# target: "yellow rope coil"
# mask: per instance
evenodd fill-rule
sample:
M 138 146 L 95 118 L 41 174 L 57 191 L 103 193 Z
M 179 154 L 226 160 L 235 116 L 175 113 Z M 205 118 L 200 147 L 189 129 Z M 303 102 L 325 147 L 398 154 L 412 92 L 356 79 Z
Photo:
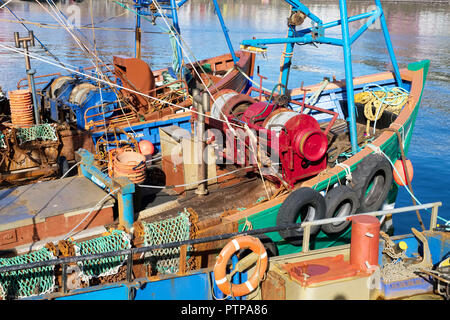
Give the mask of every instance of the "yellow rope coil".
M 385 91 L 365 91 L 355 94 L 355 103 L 364 105 L 364 114 L 367 120 L 366 131 L 367 135 L 369 135 L 370 122 L 380 119 L 385 110 L 389 111 L 397 115 L 399 114 L 403 107 L 406 103 L 408 99 L 404 92 L 397 88 L 394 88 L 387 92 Z

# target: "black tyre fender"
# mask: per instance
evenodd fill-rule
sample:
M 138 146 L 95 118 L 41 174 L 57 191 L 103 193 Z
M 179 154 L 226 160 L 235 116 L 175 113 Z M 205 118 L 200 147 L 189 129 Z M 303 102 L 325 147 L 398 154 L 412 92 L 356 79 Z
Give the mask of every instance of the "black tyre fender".
M 322 195 L 317 191 L 313 189 L 304 187 L 305 188 L 300 188 L 292 192 L 286 199 L 280 207 L 276 220 L 277 226 L 288 225 L 308 221 L 323 219 L 325 215 L 326 207 L 325 201 Z M 279 231 L 280 236 L 285 240 L 293 245 L 298 246 L 302 245 L 303 229 L 291 229 L 289 230 L 283 230 Z M 318 233 L 320 229 L 320 225 L 315 226 L 311 226 L 310 235 L 312 236 Z
M 357 192 L 360 202 L 360 212 L 366 212 L 375 211 L 379 209 L 386 199 L 392 185 L 393 175 L 391 166 L 388 160 L 383 155 L 377 154 L 370 154 L 359 163 L 356 170 L 352 174 L 352 183 L 353 189 Z
M 358 209 L 360 205 L 358 194 L 348 186 L 344 185 L 340 185 L 327 192 L 325 196 L 326 210 L 325 219 L 329 218 L 342 217 L 349 216 L 355 214 Z M 334 234 L 339 233 L 346 229 L 349 225 L 351 221 L 345 221 L 341 222 L 333 223 L 322 225 L 322 231 L 328 234 Z

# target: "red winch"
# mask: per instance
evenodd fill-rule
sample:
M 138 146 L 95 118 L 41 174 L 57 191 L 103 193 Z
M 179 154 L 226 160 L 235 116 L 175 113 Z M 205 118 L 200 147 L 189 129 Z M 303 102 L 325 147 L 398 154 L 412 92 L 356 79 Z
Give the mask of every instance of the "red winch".
M 309 115 L 294 111 L 288 107 L 265 101 L 258 101 L 247 95 L 235 93 L 228 91 L 215 94 L 211 109 L 211 116 L 225 120 L 225 116 L 230 124 L 235 124 L 238 129 L 230 130 L 226 122 L 209 119 L 209 125 L 220 129 L 226 133 L 227 145 L 223 153 L 224 158 L 231 160 L 235 163 L 243 165 L 253 165 L 257 168 L 254 154 L 257 153 L 261 166 L 276 168 L 268 171 L 262 171 L 266 177 L 279 183 L 281 179 L 291 186 L 300 180 L 317 174 L 326 168 L 326 156 L 328 145 L 327 135 L 329 128 L 337 117 L 336 113 L 293 101 L 291 103 L 302 105 L 302 111 L 305 107 L 333 114 L 333 118 L 326 130 L 322 131 L 320 126 L 316 119 Z M 277 164 L 281 165 L 281 176 L 278 172 Z M 245 149 L 241 148 L 244 143 Z

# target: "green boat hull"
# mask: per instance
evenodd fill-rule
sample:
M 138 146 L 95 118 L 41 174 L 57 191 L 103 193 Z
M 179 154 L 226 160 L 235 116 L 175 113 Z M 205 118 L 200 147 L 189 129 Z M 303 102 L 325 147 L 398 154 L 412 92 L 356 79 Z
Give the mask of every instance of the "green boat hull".
M 423 68 L 423 76 L 422 91 L 419 98 L 416 103 L 413 111 L 407 120 L 399 131 L 403 138 L 404 142 L 404 151 L 406 155 L 410 146 L 411 140 L 423 93 L 423 89 L 430 64 L 429 60 L 425 60 L 418 62 L 409 64 L 407 68 L 411 71 L 417 71 Z M 243 231 L 249 221 L 254 229 L 260 229 L 275 226 L 277 217 L 281 204 L 276 205 L 247 217 L 238 221 L 239 225 L 239 231 Z M 350 243 L 351 231 L 351 226 L 339 234 L 332 235 L 328 235 L 321 230 L 316 236 L 311 238 L 309 250 L 318 249 L 346 244 Z M 302 251 L 302 246 L 294 246 L 283 239 L 278 232 L 272 232 L 267 234 L 277 246 L 279 255 L 291 254 Z M 397 137 L 394 133 L 387 141 L 379 147 L 390 159 L 393 163 L 401 157 L 401 153 L 399 143 Z M 341 181 L 345 181 L 345 171 L 341 171 L 340 173 L 316 185 L 314 189 L 321 191 L 325 191 L 328 185 L 332 185 Z M 387 203 L 394 204 L 398 193 L 398 186 L 394 181 L 387 197 Z M 350 167 L 352 172 L 356 169 L 358 162 Z

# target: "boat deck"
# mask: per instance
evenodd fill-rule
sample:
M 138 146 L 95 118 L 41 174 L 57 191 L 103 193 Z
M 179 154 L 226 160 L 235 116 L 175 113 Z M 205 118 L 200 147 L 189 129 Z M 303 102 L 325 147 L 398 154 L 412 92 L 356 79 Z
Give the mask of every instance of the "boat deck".
M 204 196 L 198 196 L 192 189 L 183 195 L 176 195 L 169 190 L 165 190 L 145 188 L 141 189 L 141 209 L 138 215 L 138 220 L 143 220 L 149 222 L 166 219 L 174 216 L 188 208 L 192 208 L 198 215 L 199 221 L 211 218 L 216 218 L 228 210 L 238 210 L 250 206 L 266 195 L 260 179 L 258 178 L 251 178 L 226 186 L 218 184 L 208 186 L 208 195 Z
M 50 237 L 64 235 L 78 225 L 87 214 L 92 213 L 75 231 L 79 231 L 114 222 L 113 209 L 115 201 L 112 197 L 106 198 L 101 207 L 93 208 L 108 194 L 85 177 L 74 176 L 69 178 L 41 182 L 8 189 L 0 190 L 0 249 L 8 249 L 26 243 L 34 242 Z

